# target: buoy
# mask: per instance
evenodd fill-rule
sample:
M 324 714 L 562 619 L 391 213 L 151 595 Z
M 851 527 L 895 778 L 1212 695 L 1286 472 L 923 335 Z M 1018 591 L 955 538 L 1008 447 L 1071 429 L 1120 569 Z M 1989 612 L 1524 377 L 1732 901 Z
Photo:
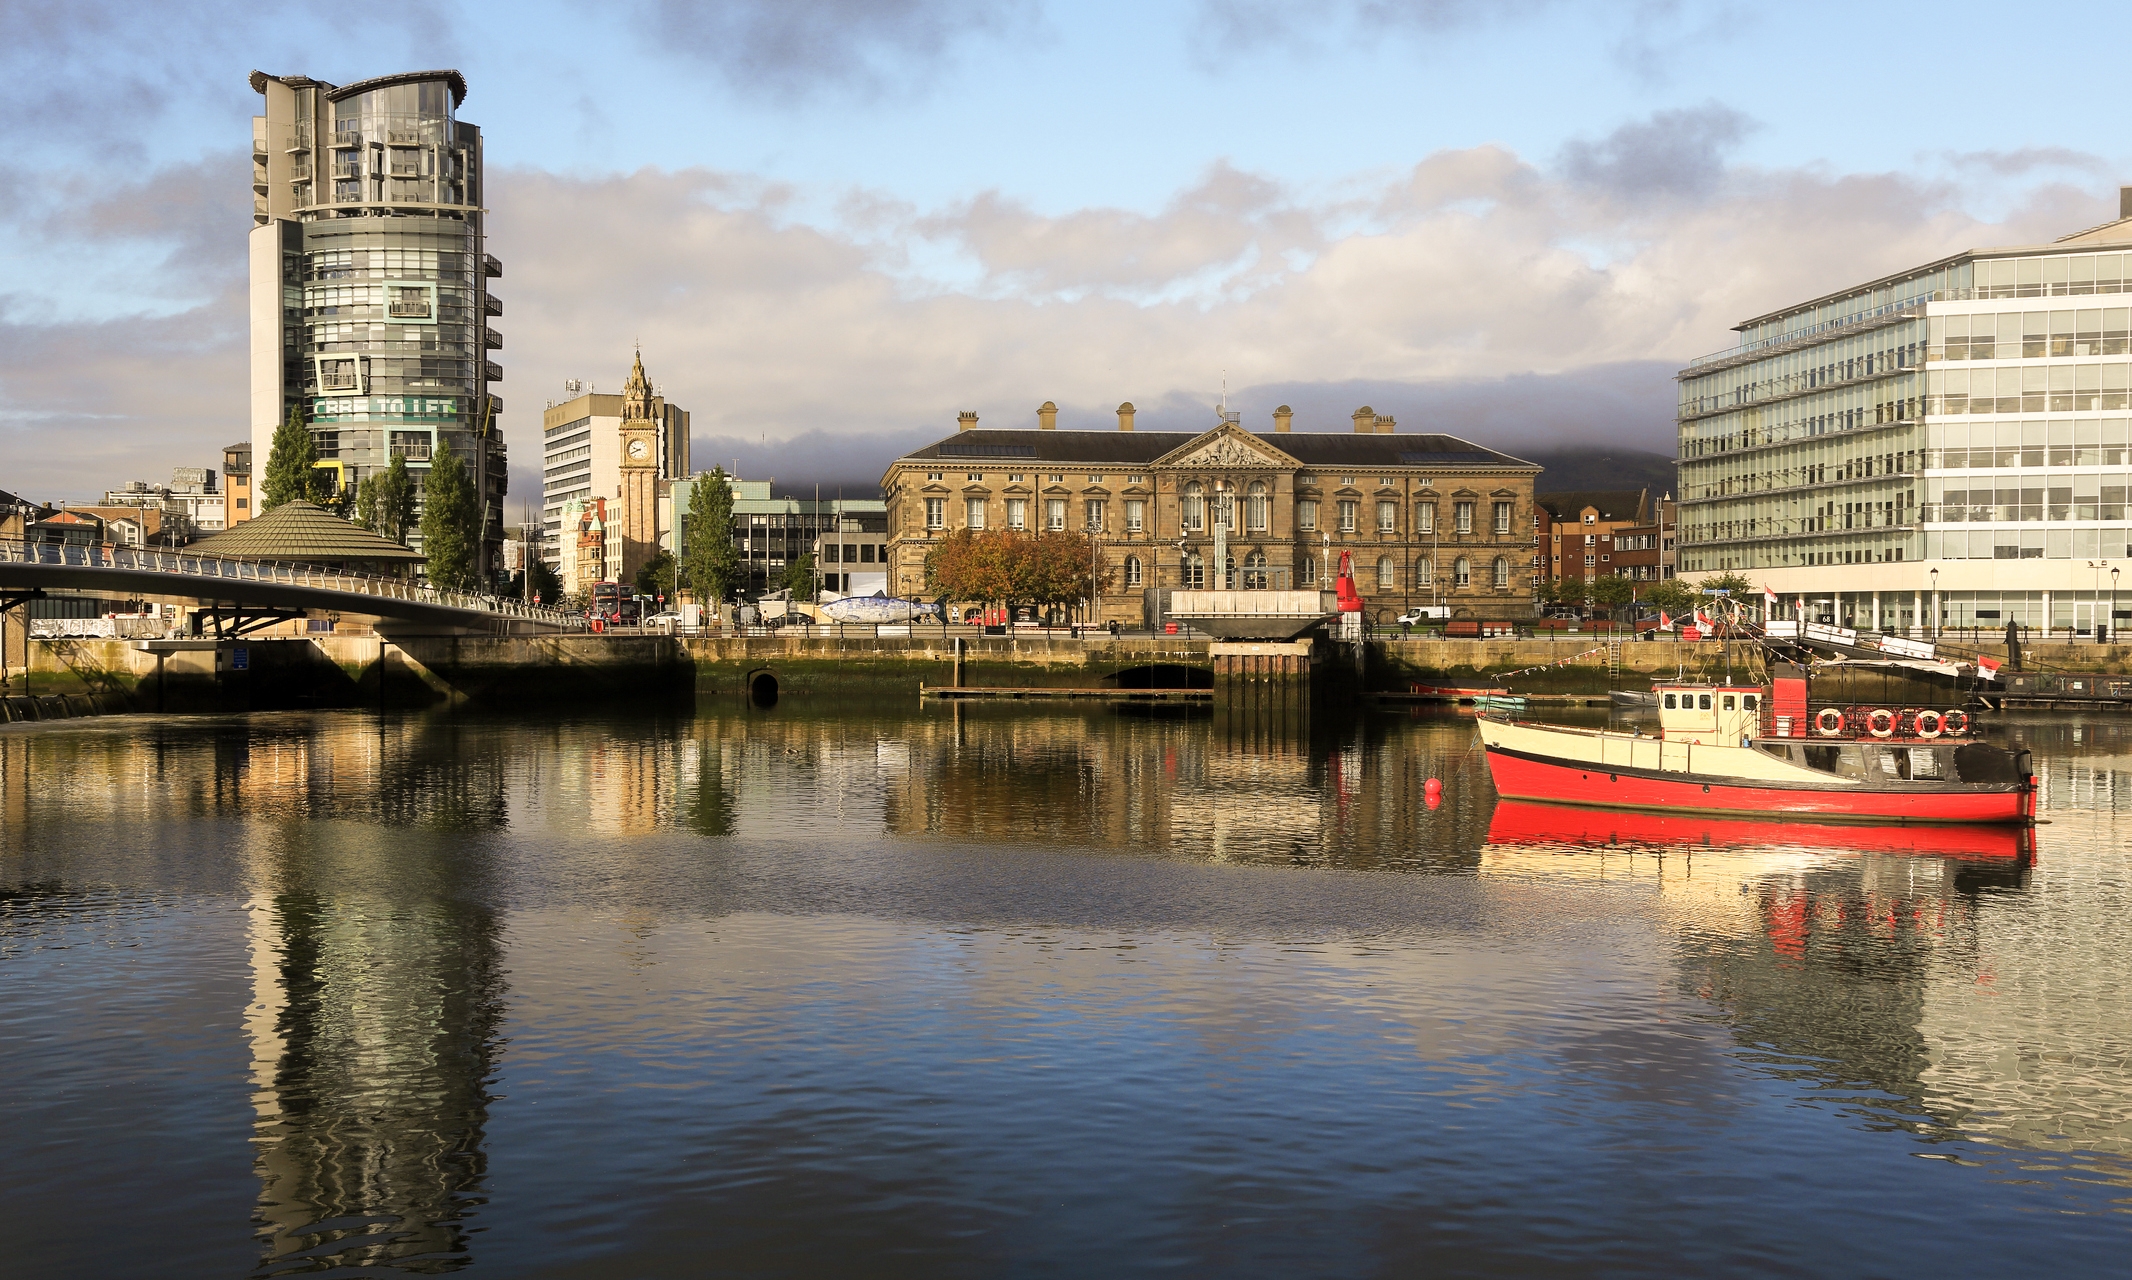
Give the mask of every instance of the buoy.
M 1969 726 L 1969 718 L 1965 712 L 1960 710 L 1953 710 L 1946 713 L 1941 721 L 1944 732 L 1952 736 L 1961 736 Z
M 1886 738 L 1892 736 L 1897 718 L 1894 712 L 1884 708 L 1875 708 L 1866 714 L 1866 725 L 1869 733 L 1876 738 Z
M 1431 777 L 1426 780 L 1425 789 L 1428 793 L 1434 794 L 1440 793 L 1442 789 L 1442 783 L 1440 779 L 1435 777 Z
M 1841 735 L 1844 730 L 1846 721 L 1843 711 L 1829 706 L 1815 715 L 1815 727 L 1822 736 L 1832 737 Z
M 1935 710 L 1926 709 L 1918 712 L 1914 720 L 1916 732 L 1922 738 L 1930 739 L 1939 737 L 1943 730 L 1943 716 Z
M 1443 801 L 1439 790 L 1429 790 L 1425 796 L 1425 807 L 1432 811 L 1438 809 Z

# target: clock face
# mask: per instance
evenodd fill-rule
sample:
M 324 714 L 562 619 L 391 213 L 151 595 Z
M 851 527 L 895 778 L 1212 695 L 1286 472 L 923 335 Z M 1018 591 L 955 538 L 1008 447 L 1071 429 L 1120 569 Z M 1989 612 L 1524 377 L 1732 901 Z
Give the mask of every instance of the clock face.
M 640 438 L 629 442 L 627 451 L 630 458 L 634 460 L 642 460 L 648 453 L 648 443 Z

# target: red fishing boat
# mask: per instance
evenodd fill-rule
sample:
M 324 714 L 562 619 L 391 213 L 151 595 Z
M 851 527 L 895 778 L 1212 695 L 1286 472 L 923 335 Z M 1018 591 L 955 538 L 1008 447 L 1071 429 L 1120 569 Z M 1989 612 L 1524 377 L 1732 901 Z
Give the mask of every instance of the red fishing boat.
M 1504 847 L 1629 849 L 1660 852 L 1690 850 L 1807 848 L 1832 855 L 1873 854 L 1946 858 L 1964 861 L 2025 863 L 2034 860 L 2033 829 L 2024 825 L 1926 826 L 1860 823 L 1803 825 L 1798 819 L 1725 818 L 1689 811 L 1662 813 L 1584 809 L 1504 799 L 1495 809 L 1486 841 Z
M 1483 719 L 1478 725 L 1496 788 L 1505 798 L 1656 812 L 1692 811 L 1703 815 L 1896 824 L 2029 824 L 2034 820 L 2036 793 L 2029 753 L 1975 740 L 1966 713 L 1935 708 L 1810 706 L 1805 672 L 1788 664 L 1776 664 L 1770 685 L 1661 683 L 1658 734 Z

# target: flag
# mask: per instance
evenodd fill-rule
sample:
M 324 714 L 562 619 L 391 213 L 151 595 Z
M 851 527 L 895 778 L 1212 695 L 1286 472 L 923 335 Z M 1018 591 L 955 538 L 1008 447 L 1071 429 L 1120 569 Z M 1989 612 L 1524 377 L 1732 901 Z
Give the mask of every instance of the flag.
M 1773 589 L 1765 585 L 1764 591 L 1766 607 L 1773 611 L 1779 607 L 1779 597 Z
M 1661 610 L 1659 616 L 1659 628 L 1662 630 L 1671 631 L 1675 628 L 1673 621 L 1665 611 Z
M 2000 660 L 1987 656 L 1980 655 L 1977 659 L 1977 664 L 1980 676 L 1997 680 L 1999 670 L 2002 664 Z
M 1694 625 L 1699 629 L 1707 632 L 1715 629 L 1713 621 L 1699 606 L 1694 614 Z

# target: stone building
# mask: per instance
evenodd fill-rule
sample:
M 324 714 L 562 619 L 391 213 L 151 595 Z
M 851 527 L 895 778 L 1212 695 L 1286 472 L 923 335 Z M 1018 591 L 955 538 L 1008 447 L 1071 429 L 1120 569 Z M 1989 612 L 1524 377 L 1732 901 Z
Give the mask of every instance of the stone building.
M 1233 411 L 1202 432 L 1137 432 L 1131 403 L 1120 405 L 1116 431 L 1059 430 L 1055 404 L 1043 404 L 1036 429 L 980 429 L 975 413 L 963 413 L 956 433 L 894 461 L 883 478 L 891 591 L 907 596 L 926 592 L 924 557 L 941 540 L 963 528 L 1090 533 L 1114 576 L 1096 616 L 1135 626 L 1151 615 L 1149 593 L 1177 589 L 1332 589 L 1341 552 L 1348 552 L 1371 619 L 1386 622 L 1413 605 L 1448 605 L 1454 616 L 1507 617 L 1532 613 L 1533 489 L 1540 466 L 1445 434 L 1398 435 L 1394 419 L 1365 407 L 1352 414 L 1353 433 L 1296 431 L 1287 405 L 1274 411 L 1272 431 L 1246 431 Z

